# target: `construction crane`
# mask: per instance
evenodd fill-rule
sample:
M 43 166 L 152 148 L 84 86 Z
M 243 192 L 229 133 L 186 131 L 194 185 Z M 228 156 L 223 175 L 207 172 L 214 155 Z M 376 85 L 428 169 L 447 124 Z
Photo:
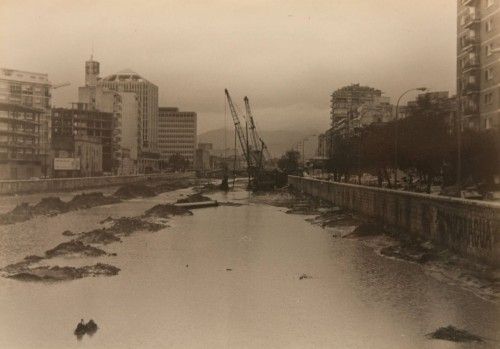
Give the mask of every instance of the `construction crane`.
M 254 167 L 253 165 L 252 158 L 250 155 L 249 148 L 248 139 L 246 138 L 242 128 L 241 123 L 234 105 L 229 93 L 227 89 L 225 89 L 225 92 L 233 121 L 235 127 L 235 131 L 239 140 L 242 151 L 247 162 L 247 166 L 249 170 Z
M 261 165 L 265 159 L 270 159 L 270 155 L 266 144 L 258 134 L 254 120 L 250 105 L 249 100 L 247 96 L 245 96 L 244 99 L 247 118 L 249 120 L 253 146 L 259 157 L 258 162 Z M 265 156 L 263 155 L 265 151 Z

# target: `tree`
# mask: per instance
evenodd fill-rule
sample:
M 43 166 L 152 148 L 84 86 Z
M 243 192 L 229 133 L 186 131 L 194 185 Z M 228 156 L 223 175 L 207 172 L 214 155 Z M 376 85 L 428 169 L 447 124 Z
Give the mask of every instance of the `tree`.
M 298 151 L 292 150 L 288 150 L 278 161 L 278 167 L 285 173 L 290 175 L 297 174 L 298 174 L 299 170 L 299 164 L 300 154 Z

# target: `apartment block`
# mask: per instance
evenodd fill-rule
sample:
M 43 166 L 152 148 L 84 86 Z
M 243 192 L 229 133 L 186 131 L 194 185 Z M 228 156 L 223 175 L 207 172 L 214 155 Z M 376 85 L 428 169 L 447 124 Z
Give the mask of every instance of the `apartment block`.
M 16 104 L 41 110 L 40 119 L 39 137 L 40 147 L 39 155 L 41 159 L 42 174 L 48 175 L 47 171 L 48 161 L 47 156 L 49 152 L 50 124 L 51 86 L 47 74 L 24 71 L 12 69 L 0 68 L 0 103 Z
M 0 103 L 0 179 L 28 179 L 32 177 L 37 177 L 41 175 L 40 147 L 40 122 L 42 115 L 42 110 L 26 107 L 18 104 L 6 103 Z
M 496 128 L 500 127 L 500 0 L 458 0 L 457 12 L 457 96 L 460 101 L 460 111 L 463 127 L 482 129 Z
M 361 86 L 358 84 L 353 84 L 341 88 L 332 93 L 331 98 L 331 123 L 333 131 L 340 135 L 347 135 L 353 132 L 357 128 L 363 126 L 363 115 L 366 116 L 365 121 L 368 119 L 384 119 L 388 116 L 376 116 L 375 113 L 378 109 L 382 113 L 386 113 L 385 109 L 390 110 L 387 112 L 391 115 L 389 99 L 382 96 L 382 91 L 366 86 Z

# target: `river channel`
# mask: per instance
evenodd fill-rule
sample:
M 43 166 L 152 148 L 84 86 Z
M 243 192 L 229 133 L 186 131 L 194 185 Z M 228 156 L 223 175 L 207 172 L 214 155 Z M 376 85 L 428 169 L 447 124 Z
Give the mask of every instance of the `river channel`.
M 227 193 L 209 194 L 214 200 L 239 202 L 242 206 L 224 206 L 194 210 L 194 215 L 168 219 L 169 227 L 157 232 L 139 233 L 124 238 L 123 242 L 106 245 L 103 249 L 117 256 L 54 259 L 51 263 L 61 265 L 87 265 L 102 261 L 122 269 L 117 276 L 85 278 L 71 281 L 51 283 L 26 282 L 0 278 L 0 348 L 327 348 L 494 348 L 499 346 L 499 304 L 479 298 L 470 292 L 438 280 L 425 273 L 419 265 L 383 257 L 356 240 L 333 238 L 328 231 L 305 221 L 304 216 L 285 214 L 285 209 L 250 200 L 251 194 L 243 190 Z M 60 234 L 67 229 L 77 232 L 94 230 L 105 217 L 137 216 L 156 204 L 174 201 L 192 189 L 183 189 L 146 199 L 135 199 L 116 204 L 71 212 L 51 217 L 40 216 L 25 222 L 0 227 L 0 266 L 19 261 L 27 255 L 39 254 L 70 238 Z M 426 334 L 446 325 L 452 325 L 489 339 L 484 344 L 460 344 L 427 338 Z M 81 318 L 95 320 L 100 328 L 94 335 L 77 340 L 72 331 Z M 311 276 L 300 280 L 302 274 Z

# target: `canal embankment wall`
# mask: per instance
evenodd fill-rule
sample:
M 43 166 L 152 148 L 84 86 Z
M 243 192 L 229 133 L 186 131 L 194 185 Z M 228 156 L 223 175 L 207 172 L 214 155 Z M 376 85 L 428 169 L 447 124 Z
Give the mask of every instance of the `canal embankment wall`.
M 385 226 L 400 233 L 410 234 L 430 240 L 440 245 L 445 246 L 461 254 L 479 259 L 494 265 L 500 266 L 500 205 L 496 203 L 439 196 L 351 184 L 326 181 L 303 177 L 289 176 L 288 181 L 289 185 L 299 191 L 332 203 L 337 206 L 351 210 L 376 220 Z
M 161 180 L 189 178 L 195 178 L 195 172 L 184 172 L 182 173 L 169 173 L 140 175 L 118 176 L 84 177 L 74 178 L 63 178 L 32 180 L 8 180 L 0 181 L 0 195 L 5 195 L 29 193 L 49 192 L 68 191 L 83 189 L 87 189 L 137 183 L 143 182 L 147 180 Z

